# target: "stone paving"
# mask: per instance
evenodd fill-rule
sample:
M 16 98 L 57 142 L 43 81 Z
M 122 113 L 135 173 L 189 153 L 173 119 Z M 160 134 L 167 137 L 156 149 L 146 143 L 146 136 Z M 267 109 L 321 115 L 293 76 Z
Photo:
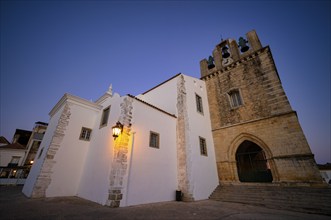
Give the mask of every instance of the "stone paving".
M 316 220 L 321 219 L 330 219 L 330 216 L 319 215 L 273 209 L 269 209 L 264 207 L 208 200 L 193 202 L 178 202 L 174 201 L 142 205 L 120 208 L 110 208 L 82 199 L 75 197 L 61 197 L 53 198 L 31 199 L 27 198 L 21 193 L 22 187 L 12 186 L 0 186 L 0 220 L 15 219 L 107 219 L 140 219 L 144 220 L 159 219 L 169 220 L 174 219 L 182 219 L 186 220 L 193 219 L 201 219 L 205 220 L 212 219 L 269 219 L 273 220 L 280 219 L 312 219 Z

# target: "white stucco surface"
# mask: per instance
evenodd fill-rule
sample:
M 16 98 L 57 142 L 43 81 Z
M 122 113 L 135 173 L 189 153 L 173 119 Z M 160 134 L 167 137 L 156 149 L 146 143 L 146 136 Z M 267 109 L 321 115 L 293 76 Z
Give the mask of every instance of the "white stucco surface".
M 147 92 L 138 96 L 137 97 L 151 104 L 172 114 L 177 114 L 177 106 L 176 108 L 177 100 L 176 102 L 177 94 L 177 77 L 176 77 L 169 80 L 165 83 L 163 83 L 154 88 Z
M 147 92 L 146 94 L 140 96 L 140 98 L 153 105 L 168 109 L 168 111 L 173 111 L 177 114 L 177 81 L 180 76 L 184 76 L 188 115 L 188 121 L 189 127 L 187 129 L 189 140 L 189 148 L 191 161 L 188 163 L 190 171 L 190 176 L 194 190 L 194 195 L 193 196 L 195 200 L 207 199 L 213 191 L 218 186 L 218 178 L 214 148 L 214 145 L 212 136 L 209 109 L 206 88 L 204 81 L 196 78 L 181 74 Z M 199 136 L 205 138 L 207 146 L 208 156 L 201 155 L 200 153 Z M 196 101 L 196 94 L 202 98 L 203 108 L 203 114 L 197 112 Z
M 102 113 L 102 109 L 96 118 L 94 124 L 93 129 L 93 133 L 91 139 L 89 143 L 88 152 L 84 166 L 83 165 L 84 171 L 80 183 L 78 193 L 77 195 L 83 198 L 105 205 L 108 197 L 109 183 L 109 178 L 111 167 L 112 160 L 113 156 L 113 152 L 114 140 L 112 136 L 112 128 L 116 123 L 119 117 L 120 113 L 120 104 L 124 99 L 117 94 L 115 94 L 112 98 L 108 98 L 102 103 L 103 109 L 110 106 L 110 113 L 107 125 L 100 128 L 100 124 Z
M 81 140 L 79 139 L 82 127 L 93 128 L 97 117 L 97 112 L 81 106 L 74 104 L 70 104 L 70 110 L 71 114 L 69 123 L 66 129 L 66 133 L 62 141 L 61 146 L 56 154 L 54 158 L 55 163 L 53 169 L 51 178 L 52 180 L 46 191 L 46 196 L 52 197 L 53 196 L 73 196 L 77 194 L 77 192 L 84 166 L 87 152 L 90 144 L 88 141 Z
M 134 132 L 134 139 L 131 163 L 127 182 L 128 186 L 128 190 L 123 192 L 125 196 L 123 205 L 133 205 L 156 202 L 175 200 L 175 191 L 177 186 L 176 143 L 176 118 L 168 115 L 141 102 L 137 100 L 133 102 L 133 112 L 134 122 L 132 128 L 132 132 Z M 150 131 L 158 133 L 160 137 L 160 147 L 158 148 L 149 147 L 149 141 Z
M 219 184 L 218 179 L 218 175 L 216 166 L 216 162 L 214 149 L 214 145 L 212 135 L 208 101 L 206 89 L 204 81 L 188 76 L 184 76 L 186 87 L 188 107 L 188 113 L 190 128 L 190 140 L 192 152 L 192 169 L 194 189 L 194 198 L 197 200 L 207 199 L 217 186 Z M 199 137 L 206 139 L 207 151 L 207 156 L 201 155 L 200 148 Z M 197 111 L 195 98 L 196 94 L 202 98 L 203 110 L 203 115 Z
M 119 206 L 126 206 L 175 200 L 175 193 L 178 188 L 177 133 L 177 110 L 178 106 L 177 93 L 177 82 L 182 75 L 177 75 L 137 98 L 126 96 L 121 97 L 117 94 L 106 93 L 95 103 L 69 95 L 64 96 L 51 111 L 51 119 L 39 151 L 44 149 L 39 159 L 36 159 L 23 190 L 25 195 L 31 196 L 37 178 L 40 172 L 53 137 L 65 104 L 69 104 L 70 112 L 69 122 L 64 131 L 64 136 L 54 157 L 52 163 L 51 181 L 46 189 L 46 197 L 63 196 L 78 196 L 106 206 L 111 198 L 111 191 L 118 188 L 122 196 Z M 201 80 L 183 75 L 185 82 L 187 103 L 183 103 L 187 108 L 188 126 L 185 131 L 189 139 L 187 144 L 189 156 L 188 167 L 190 176 L 189 183 L 193 188 L 194 200 L 207 199 L 218 184 L 216 165 L 205 84 Z M 112 136 L 112 128 L 119 120 L 123 119 L 123 114 L 130 118 L 131 130 L 128 143 L 124 158 L 117 157 L 121 162 L 121 168 L 117 171 L 124 172 L 120 176 L 120 185 L 114 186 L 110 180 L 112 170 L 117 169 L 114 151 L 115 142 Z M 160 134 L 160 148 L 154 148 L 149 146 L 150 131 Z M 82 127 L 93 129 L 89 141 L 80 140 L 79 137 Z M 205 138 L 207 143 L 208 156 L 200 155 L 199 136 Z M 103 111 L 106 107 L 111 107 L 107 125 L 100 128 L 100 123 Z M 199 113 L 196 109 L 195 93 L 202 98 L 204 113 Z M 128 110 L 124 102 L 131 100 L 133 108 Z
M 26 196 L 31 197 L 35 184 L 39 175 L 45 159 L 47 151 L 49 147 L 61 114 L 64 108 L 64 106 L 62 106 L 51 118 L 43 139 L 38 150 L 37 155 L 34 162 L 29 174 L 27 178 L 22 191 Z

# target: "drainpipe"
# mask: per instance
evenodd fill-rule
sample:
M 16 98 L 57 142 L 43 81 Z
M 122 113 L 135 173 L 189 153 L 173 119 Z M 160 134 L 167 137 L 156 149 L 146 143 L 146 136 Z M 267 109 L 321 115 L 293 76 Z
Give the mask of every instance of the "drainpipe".
M 132 132 L 134 131 L 130 132 L 132 133 L 132 143 L 130 155 L 130 159 L 128 169 L 128 175 L 126 187 L 126 207 L 128 204 L 128 194 L 130 182 L 130 177 L 132 162 L 133 155 L 134 145 L 134 137 L 136 132 Z

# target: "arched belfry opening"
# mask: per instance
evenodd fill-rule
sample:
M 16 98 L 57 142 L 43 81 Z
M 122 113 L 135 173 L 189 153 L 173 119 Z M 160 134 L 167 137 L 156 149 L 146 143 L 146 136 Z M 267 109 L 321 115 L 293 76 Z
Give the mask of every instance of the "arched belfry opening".
M 262 148 L 253 142 L 245 140 L 239 146 L 236 152 L 236 159 L 238 175 L 240 182 L 272 182 L 273 179 L 269 164 L 266 158 L 265 153 Z

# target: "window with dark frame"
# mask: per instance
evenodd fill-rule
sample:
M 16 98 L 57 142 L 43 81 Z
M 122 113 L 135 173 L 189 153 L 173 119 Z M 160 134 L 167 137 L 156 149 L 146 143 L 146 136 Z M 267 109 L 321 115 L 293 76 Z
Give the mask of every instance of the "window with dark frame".
M 41 156 L 43 152 L 44 148 L 40 148 L 42 149 L 40 151 L 37 159 L 39 159 Z
M 201 137 L 199 137 L 200 151 L 201 155 L 208 156 L 207 152 L 206 139 Z
M 37 152 L 41 143 L 41 141 L 33 141 L 32 148 L 31 146 L 30 152 Z
M 103 127 L 107 125 L 110 111 L 110 106 L 106 108 L 103 110 L 102 118 L 101 116 L 100 128 L 101 127 Z
M 234 108 L 238 107 L 242 105 L 243 105 L 242 99 L 240 94 L 239 90 L 235 89 L 237 90 L 233 90 L 228 93 L 230 99 L 231 107 Z
M 7 166 L 10 167 L 17 167 L 19 163 L 21 157 L 17 156 L 12 156 L 12 158 L 10 162 L 9 162 Z
M 150 133 L 149 146 L 154 148 L 158 148 L 160 147 L 159 144 L 160 138 L 158 133 L 150 131 Z
M 203 114 L 203 109 L 202 98 L 198 95 L 196 93 L 196 104 L 197 110 L 198 112 Z
M 80 138 L 78 139 L 88 141 L 90 140 L 90 138 L 91 135 L 92 129 L 86 128 L 84 127 L 83 126 L 80 134 Z

